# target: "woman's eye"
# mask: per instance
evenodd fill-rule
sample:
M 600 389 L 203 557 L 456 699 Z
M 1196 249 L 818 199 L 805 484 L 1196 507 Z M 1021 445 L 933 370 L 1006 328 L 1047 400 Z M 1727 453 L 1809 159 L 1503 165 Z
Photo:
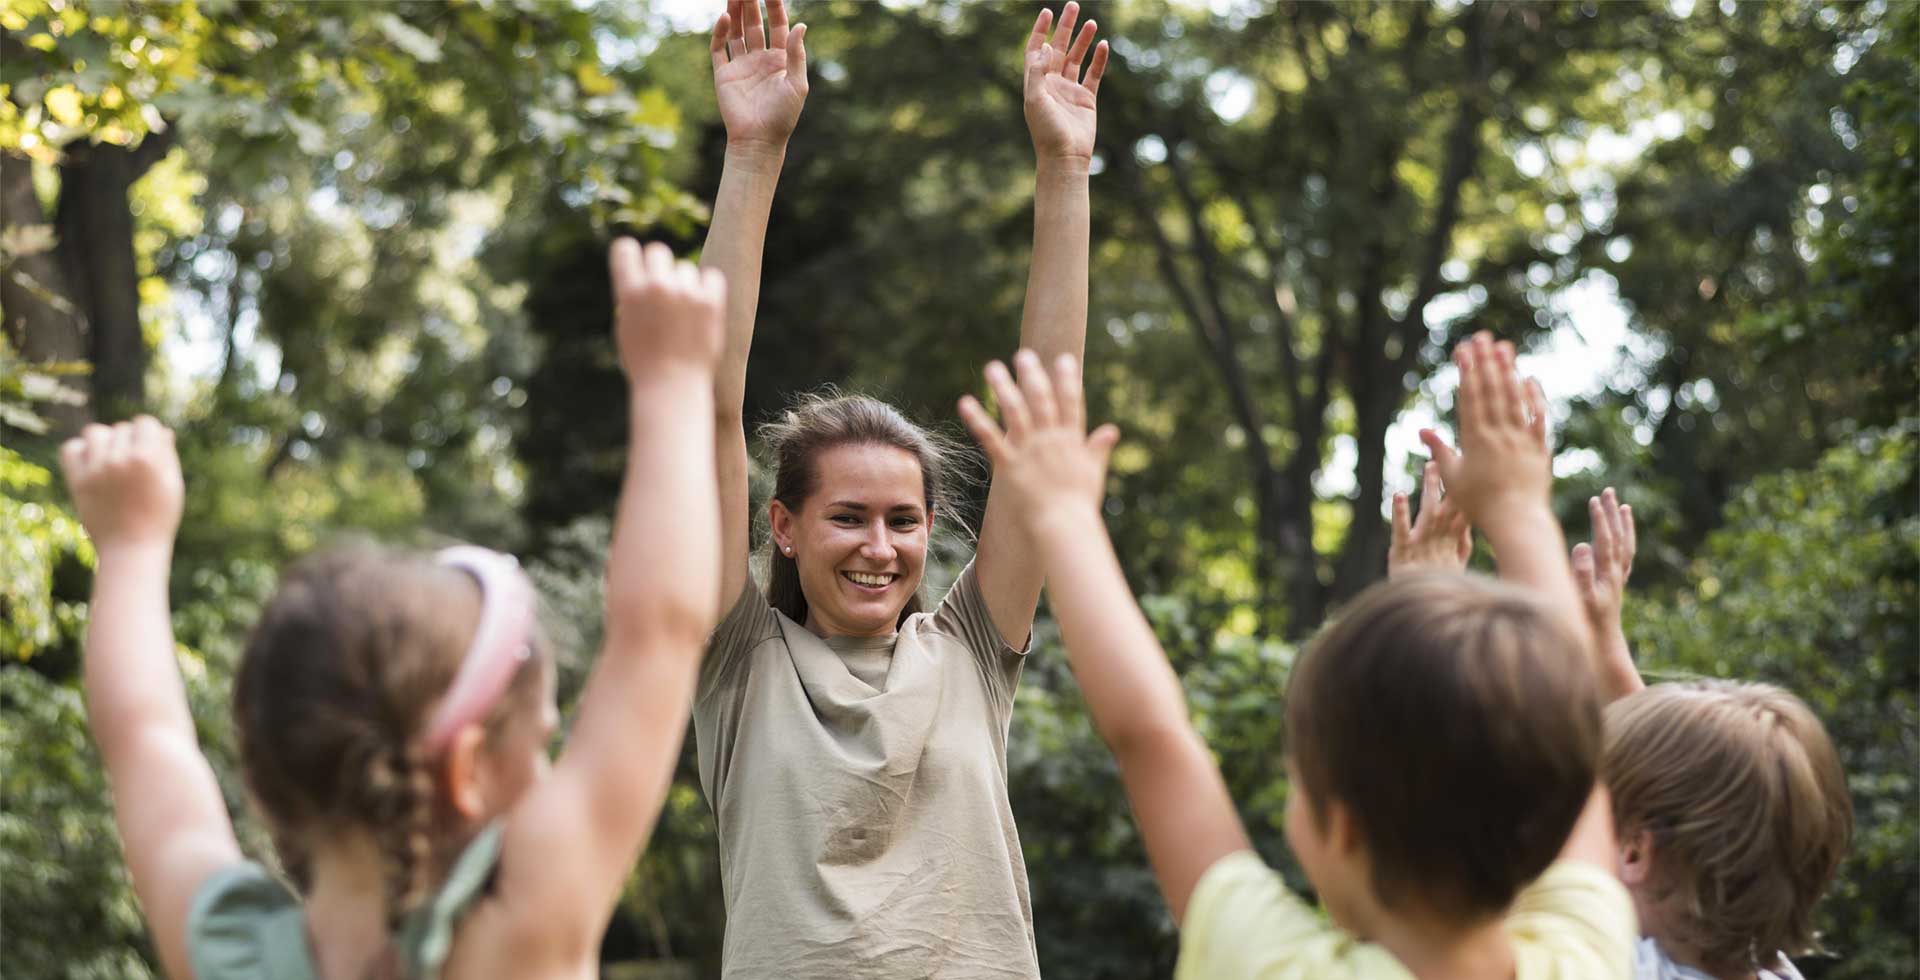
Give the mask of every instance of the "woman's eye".
M 836 523 L 845 526 L 857 526 L 859 522 L 858 518 L 850 514 L 840 514 L 830 518 Z
M 893 521 L 893 525 L 896 529 L 903 530 L 911 530 L 915 528 L 920 524 L 917 518 L 897 518 Z

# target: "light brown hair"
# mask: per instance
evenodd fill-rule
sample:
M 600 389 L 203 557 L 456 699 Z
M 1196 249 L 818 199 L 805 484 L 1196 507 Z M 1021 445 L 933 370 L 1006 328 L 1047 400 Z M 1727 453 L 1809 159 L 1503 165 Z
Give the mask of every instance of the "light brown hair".
M 426 759 L 414 745 L 428 713 L 451 683 L 478 625 L 481 590 L 469 573 L 436 563 L 430 554 L 403 552 L 357 541 L 318 553 L 289 567 L 249 638 L 234 681 L 234 710 L 244 779 L 263 814 L 284 866 L 303 890 L 309 886 L 309 862 L 315 847 L 330 834 L 355 828 L 375 836 L 387 866 L 386 913 L 393 927 L 426 898 L 450 856 L 449 813 Z M 490 736 L 521 711 L 537 710 L 542 670 L 532 661 L 517 672 L 509 692 L 488 718 Z
M 1416 904 L 1423 913 L 1463 924 L 1504 912 L 1523 885 L 1539 875 L 1558 854 L 1594 786 L 1601 738 L 1599 695 L 1579 641 L 1548 607 L 1528 592 L 1475 575 L 1434 572 L 1383 582 L 1364 591 L 1315 639 L 1293 669 L 1288 688 L 1288 746 L 1321 826 L 1334 800 L 1348 809 L 1369 856 L 1374 896 L 1389 910 Z
M 1617 833 L 1624 842 L 1644 832 L 1652 836 L 1652 894 L 1663 912 L 1662 932 L 1694 949 L 1712 972 L 1742 972 L 1770 966 L 1779 952 L 1797 956 L 1814 946 L 1812 911 L 1848 849 L 1854 815 L 1841 763 L 1821 722 L 1799 698 L 1773 685 L 1712 680 L 1655 686 L 1615 703 L 1607 711 L 1602 775 L 1610 790 Z
M 917 459 L 922 477 L 922 496 L 929 523 L 937 513 L 950 524 L 959 524 L 952 498 L 953 474 L 961 452 L 947 437 L 914 424 L 892 406 L 871 397 L 827 391 L 801 396 L 779 419 L 762 426 L 759 432 L 774 456 L 776 470 L 773 497 L 797 515 L 818 486 L 817 460 L 826 451 L 846 445 L 879 445 L 902 449 Z M 796 562 L 775 548 L 771 551 L 767 592 L 769 604 L 795 622 L 804 623 L 809 613 Z M 901 610 L 898 623 L 922 609 L 921 596 L 916 592 Z

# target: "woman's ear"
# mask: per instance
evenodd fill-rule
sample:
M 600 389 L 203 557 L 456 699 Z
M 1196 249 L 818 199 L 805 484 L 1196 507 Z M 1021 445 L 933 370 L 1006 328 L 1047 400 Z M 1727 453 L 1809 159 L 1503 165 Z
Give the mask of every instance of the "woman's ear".
M 446 751 L 440 774 L 450 807 L 466 822 L 480 821 L 486 812 L 487 789 L 481 764 L 481 754 L 484 748 L 485 732 L 480 725 L 467 725 L 458 730 Z
M 774 499 L 769 501 L 769 522 L 774 546 L 780 553 L 790 557 L 794 556 L 793 526 L 795 517 L 782 501 Z

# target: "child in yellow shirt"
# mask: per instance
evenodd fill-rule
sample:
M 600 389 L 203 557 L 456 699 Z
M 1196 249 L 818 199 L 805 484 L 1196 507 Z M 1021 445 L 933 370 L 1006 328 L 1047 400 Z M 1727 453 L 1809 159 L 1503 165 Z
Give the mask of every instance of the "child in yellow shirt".
M 1114 753 L 1156 874 L 1183 933 L 1177 978 L 1483 978 L 1487 980 L 1624 980 L 1630 971 L 1636 923 L 1627 893 L 1608 871 L 1614 858 L 1607 799 L 1594 783 L 1602 729 L 1592 641 L 1547 497 L 1551 479 L 1542 397 L 1514 374 L 1512 349 L 1483 335 L 1460 346 L 1462 454 L 1425 433 L 1454 504 L 1493 541 L 1507 585 L 1456 573 L 1419 573 L 1376 587 L 1357 599 L 1296 663 L 1288 692 L 1290 792 L 1285 832 L 1332 920 L 1319 918 L 1254 854 L 1212 757 L 1189 721 L 1180 685 L 1129 590 L 1099 516 L 1106 462 L 1118 435 L 1110 424 L 1086 436 L 1078 371 L 1066 358 L 1049 374 L 1030 351 L 1017 356 L 1018 381 L 997 363 L 987 369 L 1005 430 L 970 398 L 960 408 L 1041 553 L 1053 609 L 1097 727 Z

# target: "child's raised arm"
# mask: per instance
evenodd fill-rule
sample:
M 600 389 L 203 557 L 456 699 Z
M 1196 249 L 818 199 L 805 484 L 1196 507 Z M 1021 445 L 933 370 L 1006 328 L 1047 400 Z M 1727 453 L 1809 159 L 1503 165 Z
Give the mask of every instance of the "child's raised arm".
M 550 778 L 536 786 L 511 813 L 503 841 L 501 897 L 533 920 L 559 931 L 569 953 L 590 952 L 598 942 L 621 889 L 657 819 L 679 755 L 704 642 L 717 618 L 721 556 L 714 445 L 713 376 L 720 355 L 725 279 L 718 271 L 675 262 L 667 247 L 621 239 L 610 250 L 619 354 L 629 380 L 630 447 L 606 575 L 606 641 L 586 686 L 568 742 Z
M 1619 503 L 1614 490 L 1610 488 L 1588 502 L 1594 541 L 1574 546 L 1571 556 L 1572 571 L 1596 642 L 1603 697 L 1610 702 L 1646 687 L 1635 666 L 1622 624 L 1624 590 L 1637 549 L 1637 533 L 1630 507 Z
M 1457 453 L 1429 429 L 1420 433 L 1433 455 L 1450 498 L 1491 541 L 1501 578 L 1531 588 L 1557 611 L 1582 648 L 1576 654 L 1589 660 L 1604 691 L 1606 672 L 1593 653 L 1595 646 L 1584 602 L 1576 587 L 1561 529 L 1550 510 L 1551 456 L 1546 437 L 1546 403 L 1538 384 L 1518 377 L 1511 343 L 1494 341 L 1484 331 L 1457 346 L 1454 356 L 1461 378 L 1457 403 L 1461 448 Z M 1612 825 L 1604 788 L 1596 786 L 1559 857 L 1611 868 L 1613 861 Z
M 1087 436 L 1079 369 L 1072 356 L 1060 356 L 1050 377 L 1032 350 L 1017 354 L 1018 385 L 998 361 L 985 371 L 1000 406 L 1004 432 L 972 397 L 961 400 L 960 413 L 993 462 L 995 480 L 1038 550 L 1071 665 L 1101 735 L 1114 754 L 1158 880 L 1178 921 L 1199 879 L 1222 856 L 1251 847 L 1216 765 L 1189 719 L 1182 689 L 1132 594 L 1113 551 L 1100 514 L 1107 460 L 1119 433 L 1109 424 Z
M 1417 515 L 1409 519 L 1410 506 L 1406 493 L 1396 493 L 1393 498 L 1391 542 L 1388 557 L 1388 576 L 1394 578 L 1419 569 L 1463 570 L 1472 554 L 1472 530 L 1465 514 L 1446 500 L 1437 465 L 1429 461 L 1423 468 L 1423 486 Z
M 1559 612 L 1572 634 L 1581 639 L 1583 656 L 1591 656 L 1593 642 L 1586 614 L 1570 569 L 1564 537 L 1550 507 L 1551 455 L 1546 439 L 1545 400 L 1536 383 L 1522 381 L 1515 371 L 1513 346 L 1483 332 L 1459 344 L 1453 355 L 1461 376 L 1456 408 L 1460 429 L 1460 450 L 1455 452 L 1433 430 L 1421 430 L 1421 438 L 1432 453 L 1449 498 L 1491 542 L 1501 578 L 1531 588 Z
M 175 656 L 167 596 L 171 554 L 183 506 L 183 482 L 172 433 L 149 416 L 111 426 L 91 425 L 61 448 L 60 464 L 98 558 L 88 617 L 84 670 L 89 723 L 105 764 L 113 791 L 116 819 L 135 888 L 164 970 L 173 977 L 189 977 L 185 924 L 193 896 L 209 873 L 242 859 L 219 786 L 200 749 Z

